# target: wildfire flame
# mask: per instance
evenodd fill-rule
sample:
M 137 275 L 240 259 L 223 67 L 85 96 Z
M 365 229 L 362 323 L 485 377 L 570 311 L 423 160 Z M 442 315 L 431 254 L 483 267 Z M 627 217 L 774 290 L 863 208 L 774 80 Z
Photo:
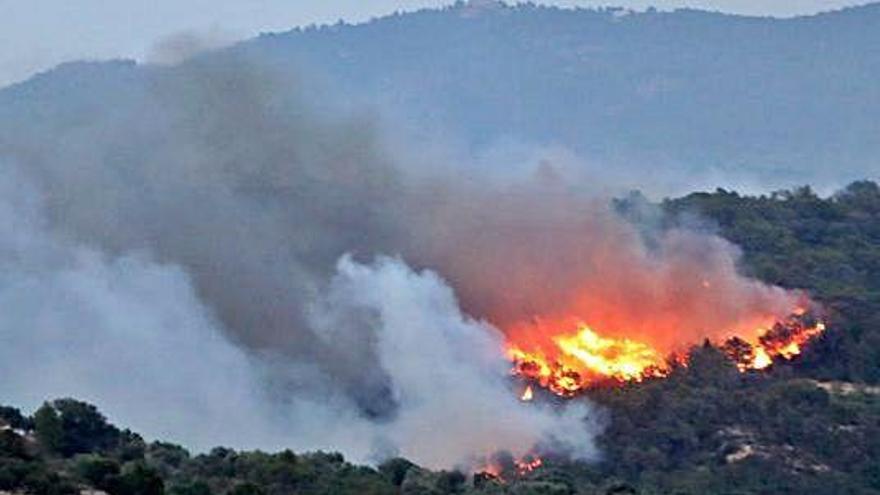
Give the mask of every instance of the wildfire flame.
M 550 345 L 536 346 L 527 350 L 513 343 L 508 346 L 507 355 L 514 364 L 513 373 L 538 384 L 563 397 L 570 397 L 589 387 L 608 382 L 639 382 L 651 378 L 661 378 L 667 376 L 675 365 L 687 366 L 687 355 L 679 354 L 665 355 L 647 343 L 625 338 L 613 338 L 600 335 L 585 323 L 578 323 L 573 331 L 548 332 L 543 327 L 540 333 L 553 336 L 549 339 Z M 765 369 L 779 360 L 789 360 L 801 353 L 804 345 L 826 330 L 822 321 L 810 324 L 804 310 L 796 310 L 790 317 L 767 328 L 757 328 L 751 340 L 746 336 L 731 336 L 721 347 L 742 372 Z M 525 401 L 533 399 L 530 386 L 521 398 Z
M 543 460 L 539 457 L 530 456 L 532 457 L 519 460 L 515 461 L 515 465 L 519 476 L 524 476 L 529 473 L 543 466 Z
M 790 360 L 802 353 L 803 346 L 826 330 L 825 324 L 817 321 L 813 326 L 804 325 L 800 317 L 795 316 L 784 322 L 779 322 L 760 336 L 757 343 L 751 343 L 737 337 L 730 338 L 724 345 L 723 349 L 735 362 L 741 371 L 768 369 L 777 359 Z
M 496 458 L 487 460 L 485 464 L 475 472 L 479 476 L 495 480 L 501 483 L 505 483 L 513 479 L 522 478 L 544 466 L 544 460 L 539 456 L 535 454 L 528 454 L 523 457 L 518 459 L 509 459 L 505 461 Z

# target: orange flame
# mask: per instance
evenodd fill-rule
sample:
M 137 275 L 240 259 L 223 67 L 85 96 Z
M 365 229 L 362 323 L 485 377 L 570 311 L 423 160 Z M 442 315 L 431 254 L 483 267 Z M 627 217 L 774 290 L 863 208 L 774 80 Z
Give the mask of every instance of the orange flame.
M 543 460 L 539 457 L 529 456 L 523 459 L 515 461 L 515 465 L 519 476 L 523 476 L 543 466 Z
M 568 397 L 597 384 L 611 382 L 638 382 L 651 378 L 667 377 L 673 366 L 687 366 L 687 355 L 665 356 L 656 348 L 645 342 L 624 338 L 613 338 L 601 336 L 585 323 L 578 323 L 574 332 L 551 332 L 539 320 L 536 335 L 550 336 L 549 343 L 535 344 L 528 348 L 510 343 L 507 350 L 508 357 L 514 364 L 513 374 L 537 383 L 558 395 Z M 805 311 L 798 309 L 786 321 L 776 322 L 772 327 L 756 329 L 753 338 L 735 336 L 728 339 L 722 347 L 742 372 L 766 369 L 779 360 L 789 360 L 800 354 L 804 345 L 825 330 L 825 325 L 820 322 L 808 326 Z M 531 388 L 528 388 L 521 399 L 532 400 Z
M 544 462 L 542 458 L 535 454 L 528 454 L 520 458 L 503 462 L 498 459 L 487 459 L 485 464 L 474 472 L 488 477 L 502 483 L 506 483 L 512 479 L 522 478 L 544 466 Z
M 804 313 L 800 312 L 783 322 L 779 322 L 760 336 L 757 342 L 748 342 L 736 337 L 729 339 L 722 348 L 737 364 L 740 371 L 757 370 L 768 368 L 777 360 L 791 360 L 802 353 L 803 346 L 827 329 L 824 323 L 818 322 L 811 326 L 803 324 L 802 318 Z

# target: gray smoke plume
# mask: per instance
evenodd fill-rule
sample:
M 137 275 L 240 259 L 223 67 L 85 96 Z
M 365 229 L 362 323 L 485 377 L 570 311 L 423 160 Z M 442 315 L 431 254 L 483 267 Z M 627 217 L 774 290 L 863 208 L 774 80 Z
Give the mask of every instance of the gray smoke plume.
M 208 54 L 177 66 L 136 68 L 122 86 L 110 86 L 99 101 L 62 101 L 21 122 L 4 122 L 0 136 L 1 300 L 0 397 L 32 408 L 45 398 L 72 395 L 96 402 L 113 418 L 149 435 L 204 448 L 221 442 L 236 447 L 338 449 L 357 460 L 375 460 L 399 453 L 427 466 L 450 467 L 502 448 L 521 455 L 536 444 L 551 442 L 582 458 L 594 458 L 593 436 L 598 430 L 582 402 L 559 410 L 519 404 L 509 385 L 503 356 L 504 330 L 524 318 L 608 303 L 623 313 L 665 308 L 685 300 L 668 295 L 694 294 L 693 308 L 723 303 L 720 323 L 735 325 L 756 311 L 782 313 L 794 296 L 738 276 L 734 249 L 711 235 L 675 232 L 659 251 L 647 248 L 637 230 L 617 218 L 590 188 L 571 187 L 545 163 L 534 176 L 503 180 L 475 171 L 468 175 L 430 170 L 430 160 L 402 160 L 388 148 L 375 120 L 327 102 L 307 102 L 315 89 L 310 83 L 246 60 Z M 709 315 L 700 311 L 696 319 L 680 322 L 683 334 L 666 336 L 690 341 Z M 734 296 L 682 289 L 707 278 Z M 583 290 L 600 291 L 611 289 L 596 301 L 579 297 Z

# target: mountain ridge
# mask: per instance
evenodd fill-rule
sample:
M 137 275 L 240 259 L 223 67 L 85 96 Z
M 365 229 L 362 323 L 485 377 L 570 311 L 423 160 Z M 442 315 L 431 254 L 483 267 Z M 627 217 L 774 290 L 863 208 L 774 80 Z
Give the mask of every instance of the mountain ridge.
M 736 181 L 743 179 L 781 189 L 803 183 L 828 184 L 830 189 L 876 173 L 880 144 L 880 123 L 873 116 L 880 113 L 880 90 L 874 81 L 880 67 L 880 2 L 814 15 L 783 19 L 735 15 L 689 9 L 622 14 L 620 9 L 567 9 L 530 4 L 506 5 L 466 16 L 474 7 L 461 3 L 448 7 L 387 16 L 361 24 L 298 28 L 280 33 L 264 34 L 223 49 L 198 55 L 184 64 L 212 61 L 222 65 L 236 57 L 310 83 L 305 86 L 315 101 L 345 101 L 354 106 L 374 109 L 413 142 L 449 137 L 477 155 L 509 142 L 537 148 L 555 146 L 567 149 L 585 162 L 601 163 L 604 169 L 634 170 L 637 174 L 671 170 L 683 178 L 701 174 Z M 78 100 L 98 102 L 107 94 L 121 102 L 138 97 L 149 80 L 175 68 L 118 61 L 109 63 L 71 63 L 0 90 L 0 113 L 19 123 L 54 107 L 65 107 Z

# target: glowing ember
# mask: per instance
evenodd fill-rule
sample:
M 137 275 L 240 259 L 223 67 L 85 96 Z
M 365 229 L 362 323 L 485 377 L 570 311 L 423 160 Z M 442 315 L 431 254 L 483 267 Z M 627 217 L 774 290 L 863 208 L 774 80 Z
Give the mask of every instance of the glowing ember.
M 521 401 L 527 402 L 533 400 L 534 396 L 533 390 L 531 386 L 527 386 L 527 387 L 523 393 L 520 397 Z
M 543 466 L 543 461 L 541 458 L 533 456 L 529 456 L 526 458 L 521 460 L 515 461 L 515 465 L 519 476 L 523 476 Z
M 759 370 L 764 369 L 772 365 L 772 359 L 763 347 L 756 347 L 754 351 L 755 355 L 753 360 L 748 363 L 737 363 L 737 364 L 741 371 L 745 371 L 750 368 L 752 369 Z
M 723 347 L 724 351 L 736 362 L 740 371 L 759 370 L 770 367 L 776 359 L 790 360 L 802 353 L 802 347 L 811 340 L 825 331 L 826 327 L 823 322 L 818 322 L 811 326 L 804 323 L 804 313 L 800 312 L 785 321 L 776 323 L 771 329 L 763 333 L 754 344 L 735 337 L 728 340 Z
M 560 336 L 554 340 L 564 354 L 573 357 L 585 365 L 592 372 L 598 375 L 617 379 L 622 381 L 637 380 L 641 379 L 648 370 L 662 362 L 660 357 L 654 349 L 644 344 L 627 339 L 616 339 L 602 338 L 586 325 L 582 325 L 578 330 L 577 334 L 571 337 Z
M 646 378 L 665 376 L 667 369 L 664 358 L 654 349 L 642 343 L 627 339 L 613 339 L 601 337 L 587 325 L 581 324 L 575 334 L 563 334 L 552 338 L 557 350 L 555 358 L 549 359 L 541 352 L 526 352 L 513 346 L 508 351 L 508 355 L 515 364 L 514 373 L 537 382 L 557 394 L 563 396 L 571 396 L 592 383 L 605 380 L 626 381 L 640 381 Z
M 560 396 L 569 397 L 588 387 L 607 382 L 638 382 L 650 378 L 661 378 L 668 375 L 674 363 L 687 366 L 687 356 L 665 356 L 655 348 L 643 342 L 625 338 L 611 338 L 601 336 L 586 324 L 580 323 L 574 332 L 561 332 L 549 338 L 549 345 L 535 346 L 529 350 L 510 344 L 507 355 L 514 364 L 513 374 L 539 384 Z M 752 338 L 735 336 L 727 340 L 722 348 L 742 372 L 766 369 L 778 360 L 789 360 L 801 353 L 804 345 L 826 329 L 821 322 L 810 325 L 804 310 L 797 310 L 790 318 L 774 324 L 771 328 L 757 329 Z M 530 386 L 523 394 L 522 400 L 532 400 L 533 394 Z M 697 343 L 685 343 L 688 347 Z
M 475 471 L 480 476 L 489 478 L 501 483 L 505 483 L 513 479 L 522 478 L 544 466 L 544 461 L 538 456 L 534 454 L 528 454 L 519 459 L 512 458 L 506 455 L 498 454 L 492 459 L 487 461 L 485 465 Z

